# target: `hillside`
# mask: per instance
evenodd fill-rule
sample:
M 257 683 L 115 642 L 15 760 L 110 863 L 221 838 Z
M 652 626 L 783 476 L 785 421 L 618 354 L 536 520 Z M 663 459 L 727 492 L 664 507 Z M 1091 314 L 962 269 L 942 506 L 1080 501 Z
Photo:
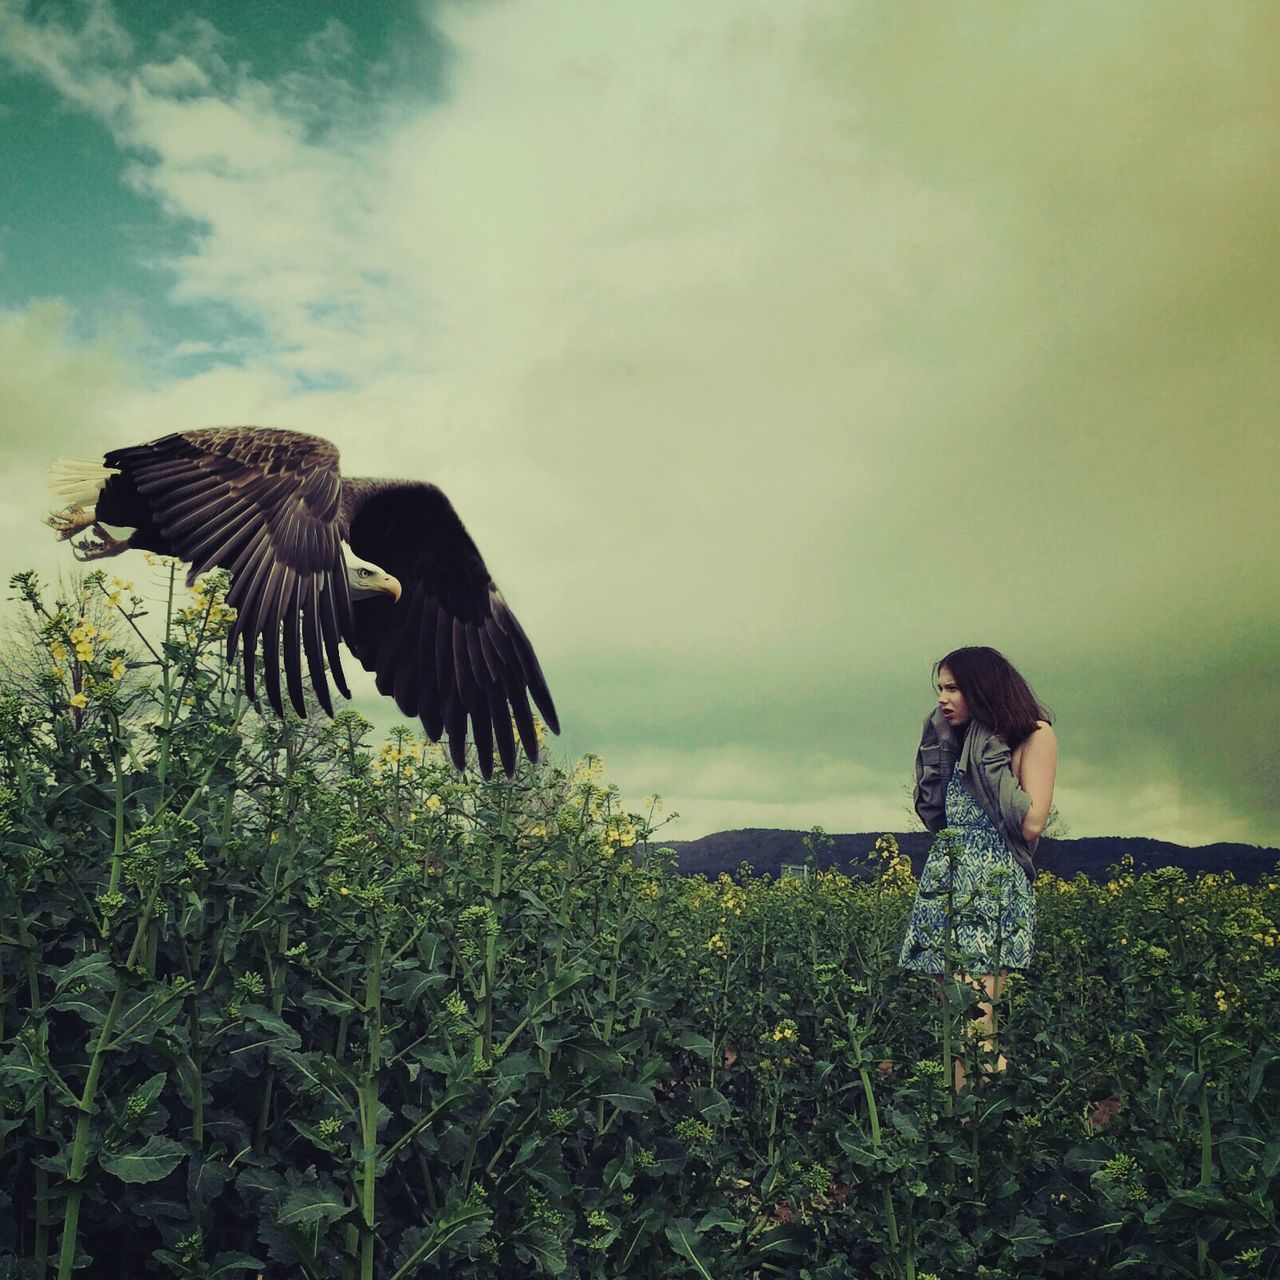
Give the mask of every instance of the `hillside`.
M 1107 879 L 1107 868 L 1128 853 L 1139 871 L 1167 865 L 1181 866 L 1187 873 L 1232 871 L 1237 881 L 1256 883 L 1263 874 L 1274 874 L 1280 866 L 1280 849 L 1221 842 L 1193 848 L 1144 837 L 1091 837 L 1071 839 L 1042 838 L 1036 852 L 1036 868 L 1067 879 L 1081 871 L 1096 882 Z M 712 879 L 721 872 L 735 872 L 742 861 L 749 862 L 755 874 L 779 876 L 783 865 L 803 864 L 809 853 L 804 842 L 809 833 L 796 830 L 745 829 L 711 834 L 693 841 L 660 841 L 679 855 L 678 868 L 683 874 L 702 874 Z M 816 865 L 823 869 L 834 866 L 851 875 L 862 875 L 867 857 L 881 833 L 830 834 L 816 841 Z M 910 857 L 915 875 L 920 875 L 933 838 L 928 832 L 894 833 L 901 850 Z

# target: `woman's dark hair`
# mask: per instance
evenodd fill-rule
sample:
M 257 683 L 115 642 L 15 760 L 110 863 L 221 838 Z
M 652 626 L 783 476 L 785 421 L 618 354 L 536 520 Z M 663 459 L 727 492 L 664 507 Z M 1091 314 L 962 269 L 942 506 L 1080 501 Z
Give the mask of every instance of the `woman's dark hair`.
M 934 665 L 933 679 L 936 690 L 939 672 L 944 666 L 948 669 L 964 697 L 971 715 L 1003 738 L 1014 749 L 1037 729 L 1037 720 L 1052 722 L 1051 714 L 1039 701 L 1024 678 L 997 650 L 984 646 L 966 646 L 952 651 Z

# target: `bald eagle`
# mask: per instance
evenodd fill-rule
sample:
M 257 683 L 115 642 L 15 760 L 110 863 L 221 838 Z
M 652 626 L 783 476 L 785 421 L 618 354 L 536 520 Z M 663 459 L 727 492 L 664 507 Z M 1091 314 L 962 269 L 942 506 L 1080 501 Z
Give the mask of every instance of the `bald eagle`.
M 106 453 L 101 461 L 60 460 L 50 470 L 50 489 L 65 506 L 45 521 L 65 540 L 90 531 L 73 549 L 80 560 L 97 560 L 137 547 L 189 562 L 188 584 L 215 566 L 231 571 L 227 604 L 238 612 L 226 644 L 229 664 L 241 647 L 246 691 L 256 703 L 254 666 L 259 639 L 266 699 L 282 715 L 280 652 L 289 700 L 299 715 L 305 715 L 302 660 L 320 706 L 334 714 L 323 659 L 340 693 L 349 698 L 337 643 L 341 639 L 405 716 L 418 717 L 432 742 L 447 732 L 454 765 L 464 768 L 468 717 L 481 773 L 492 777 L 494 742 L 508 778 L 515 773 L 516 750 L 512 719 L 529 760 L 537 761 L 538 745 L 528 694 L 552 732 L 560 732 L 555 709 L 532 645 L 489 575 L 481 555 L 445 494 L 432 483 L 342 477 L 337 447 L 320 437 L 288 430 L 243 426 L 189 430 Z M 131 532 L 122 539 L 103 526 Z

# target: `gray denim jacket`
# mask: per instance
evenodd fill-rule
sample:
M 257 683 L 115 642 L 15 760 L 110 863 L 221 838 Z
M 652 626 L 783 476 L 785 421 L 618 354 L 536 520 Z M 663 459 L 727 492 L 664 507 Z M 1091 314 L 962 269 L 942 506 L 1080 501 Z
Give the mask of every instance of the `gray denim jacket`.
M 1020 828 L 1032 801 L 1021 788 L 1011 768 L 1011 751 L 1006 741 L 975 718 L 970 720 L 962 739 L 935 707 L 925 718 L 923 733 L 916 760 L 915 810 L 929 832 L 939 831 L 946 825 L 945 797 L 952 771 L 960 773 L 962 783 L 1003 836 L 1008 849 L 1033 883 L 1036 874 L 1032 856 L 1039 841 L 1025 842 Z

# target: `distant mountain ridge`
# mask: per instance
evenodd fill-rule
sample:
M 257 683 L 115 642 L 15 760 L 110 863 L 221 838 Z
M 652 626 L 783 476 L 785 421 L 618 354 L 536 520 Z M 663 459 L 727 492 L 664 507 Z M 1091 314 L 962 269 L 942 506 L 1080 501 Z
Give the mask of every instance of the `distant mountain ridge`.
M 1182 867 L 1192 878 L 1199 872 L 1231 871 L 1238 882 L 1257 883 L 1261 876 L 1280 873 L 1280 849 L 1224 841 L 1194 848 L 1145 837 L 1095 837 L 1054 839 L 1046 837 L 1037 845 L 1035 868 L 1069 880 L 1080 871 L 1095 882 L 1108 880 L 1107 868 L 1129 853 L 1138 872 L 1169 865 Z M 767 872 L 777 879 L 784 865 L 803 865 L 810 852 L 804 842 L 811 832 L 773 829 L 744 829 L 710 834 L 692 841 L 655 841 L 656 845 L 677 851 L 679 872 L 688 875 L 702 874 L 712 879 L 722 872 L 735 873 L 743 860 L 749 863 L 756 876 Z M 816 868 L 835 868 L 854 876 L 866 875 L 869 857 L 882 833 L 827 834 L 813 841 Z M 930 832 L 893 833 L 901 851 L 910 858 L 914 874 L 919 877 L 934 838 Z

